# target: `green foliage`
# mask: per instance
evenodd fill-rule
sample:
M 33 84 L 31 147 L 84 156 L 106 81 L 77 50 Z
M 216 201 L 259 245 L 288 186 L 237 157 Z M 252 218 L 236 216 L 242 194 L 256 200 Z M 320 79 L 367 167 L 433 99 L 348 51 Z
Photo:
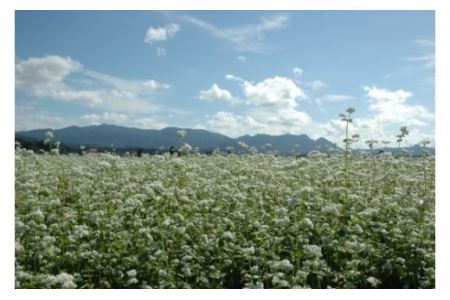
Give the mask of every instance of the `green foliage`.
M 16 152 L 16 230 L 16 288 L 266 288 L 434 288 L 435 260 L 434 156 L 394 158 L 390 155 L 353 156 L 351 170 L 345 168 L 341 155 L 329 156 L 314 151 L 305 158 L 279 157 L 272 155 L 206 155 L 195 154 L 179 157 L 164 155 L 133 157 L 121 157 L 109 154 L 63 155 L 37 155 L 17 147 Z M 351 173 L 351 184 L 349 188 L 343 169 Z

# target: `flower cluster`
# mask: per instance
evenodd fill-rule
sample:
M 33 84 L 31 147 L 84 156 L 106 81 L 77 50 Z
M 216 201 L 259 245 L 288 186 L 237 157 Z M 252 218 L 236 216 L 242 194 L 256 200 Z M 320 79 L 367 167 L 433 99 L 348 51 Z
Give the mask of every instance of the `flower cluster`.
M 329 157 L 317 152 L 300 159 L 261 154 L 195 155 L 178 156 L 162 155 L 135 157 L 121 157 L 109 154 L 69 155 L 37 155 L 18 146 L 16 150 L 16 218 L 16 288 L 346 288 L 433 288 L 435 264 L 434 156 L 417 158 L 405 156 L 397 157 L 386 154 L 375 156 L 353 156 L 349 183 L 343 172 L 345 163 L 338 155 Z

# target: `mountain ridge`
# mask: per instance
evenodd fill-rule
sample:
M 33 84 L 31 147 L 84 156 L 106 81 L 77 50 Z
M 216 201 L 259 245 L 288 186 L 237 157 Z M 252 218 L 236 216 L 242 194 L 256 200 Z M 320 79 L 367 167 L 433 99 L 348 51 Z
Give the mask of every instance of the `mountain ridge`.
M 331 148 L 337 149 L 335 144 L 322 137 L 315 140 L 304 134 L 297 135 L 289 134 L 278 135 L 276 136 L 265 134 L 246 135 L 236 138 L 231 138 L 223 134 L 210 131 L 203 129 L 198 129 L 174 127 L 167 127 L 160 129 L 145 129 L 107 124 L 80 126 L 74 125 L 59 129 L 53 129 L 49 128 L 15 132 L 16 138 L 27 140 L 32 139 L 37 141 L 43 140 L 47 131 L 52 131 L 54 135 L 54 140 L 70 146 L 75 146 L 84 145 L 88 147 L 106 147 L 156 149 L 163 147 L 168 150 L 171 147 L 178 148 L 185 142 L 189 144 L 193 147 L 198 147 L 201 152 L 210 151 L 217 148 L 224 150 L 228 147 L 233 147 L 235 152 L 241 150 L 240 142 L 244 142 L 250 147 L 254 147 L 260 152 L 276 151 L 282 154 L 292 154 L 293 149 L 299 153 L 305 154 L 313 150 L 326 151 Z M 177 135 L 177 131 L 184 129 L 188 134 L 182 139 Z

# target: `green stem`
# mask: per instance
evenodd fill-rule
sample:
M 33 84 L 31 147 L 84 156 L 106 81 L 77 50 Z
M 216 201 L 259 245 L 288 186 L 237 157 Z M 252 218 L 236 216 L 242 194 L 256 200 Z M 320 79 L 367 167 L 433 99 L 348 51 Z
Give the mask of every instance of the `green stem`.
M 348 137 L 349 122 L 350 116 L 350 112 L 347 116 L 346 126 L 345 143 L 345 176 L 346 186 L 349 187 L 349 153 L 350 143 Z
M 426 164 L 426 158 L 425 151 L 423 151 L 423 157 L 422 161 L 423 165 L 424 179 L 424 195 L 426 195 L 427 191 L 427 181 Z

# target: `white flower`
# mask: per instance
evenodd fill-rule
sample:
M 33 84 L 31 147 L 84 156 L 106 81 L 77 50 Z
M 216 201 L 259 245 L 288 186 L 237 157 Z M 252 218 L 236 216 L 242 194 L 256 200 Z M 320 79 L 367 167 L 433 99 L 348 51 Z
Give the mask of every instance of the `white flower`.
M 246 143 L 242 141 L 238 141 L 239 146 L 244 149 L 245 149 L 249 147 Z
M 47 131 L 45 135 L 45 138 L 48 139 L 52 140 L 54 137 L 53 132 L 49 131 Z
M 313 229 L 314 227 L 314 225 L 310 218 L 304 217 L 306 218 L 303 218 L 300 224 L 305 227 L 309 229 Z
M 183 129 L 177 131 L 177 136 L 181 138 L 182 140 L 187 134 L 187 132 Z
M 319 258 L 322 257 L 321 247 L 320 247 L 316 245 L 305 245 L 304 244 L 303 249 L 305 253 L 306 254 L 315 257 Z
M 184 144 L 180 149 L 180 152 L 183 154 L 189 154 L 187 153 L 191 152 L 192 148 L 189 144 L 185 143 Z
M 136 277 L 137 273 L 138 272 L 134 269 L 132 269 L 126 272 L 126 274 L 130 277 Z
M 59 287 L 66 289 L 73 289 L 77 287 L 78 286 L 74 283 L 74 279 L 73 275 L 68 274 L 64 272 L 63 272 L 56 276 L 50 275 L 45 276 L 45 280 L 50 287 Z
M 272 279 L 272 283 L 275 287 L 280 288 L 287 287 L 289 286 L 289 282 L 284 279 L 283 278 L 284 274 L 282 273 L 277 273 Z
M 288 199 L 288 202 L 289 206 L 293 207 L 299 204 L 300 202 L 300 200 L 298 196 L 292 196 L 292 197 Z
M 40 222 L 44 221 L 45 217 L 43 213 L 40 209 L 39 207 L 38 209 L 33 212 L 32 215 L 35 220 L 39 222 Z
M 294 267 L 289 260 L 285 259 L 281 261 L 277 261 L 273 263 L 273 268 L 280 271 L 287 272 L 293 270 Z
M 254 246 L 250 246 L 252 247 L 244 248 L 241 250 L 244 255 L 250 255 L 254 254 L 255 250 Z
M 43 143 L 46 145 L 51 144 L 54 138 L 53 133 L 51 131 L 47 131 L 45 135 L 45 137 Z
M 158 275 L 161 277 L 166 277 L 167 275 L 167 274 L 166 270 L 162 269 L 161 268 L 158 272 Z
M 371 276 L 372 277 L 368 277 L 367 279 L 367 282 L 371 284 L 372 287 L 376 287 L 382 282 L 376 278 Z
M 355 224 L 357 225 L 354 225 L 353 230 L 358 234 L 360 234 L 364 232 L 362 228 L 359 224 Z
M 325 214 L 333 215 L 335 216 L 339 214 L 338 206 L 331 204 L 332 205 L 328 205 L 324 207 L 323 207 L 321 211 Z
M 234 235 L 233 233 L 229 231 L 225 231 L 224 233 L 223 231 L 222 237 L 223 239 L 227 239 L 232 240 L 234 239 Z

